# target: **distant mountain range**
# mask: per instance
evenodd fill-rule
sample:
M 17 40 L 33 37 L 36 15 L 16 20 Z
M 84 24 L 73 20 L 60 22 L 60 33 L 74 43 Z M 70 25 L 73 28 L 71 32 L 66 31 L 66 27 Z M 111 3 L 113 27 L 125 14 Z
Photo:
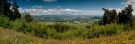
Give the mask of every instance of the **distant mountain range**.
M 52 22 L 56 22 L 69 21 L 88 21 L 92 20 L 99 19 L 103 16 L 99 15 L 75 15 L 67 14 L 64 14 L 60 15 L 32 15 L 36 21 L 41 21 Z

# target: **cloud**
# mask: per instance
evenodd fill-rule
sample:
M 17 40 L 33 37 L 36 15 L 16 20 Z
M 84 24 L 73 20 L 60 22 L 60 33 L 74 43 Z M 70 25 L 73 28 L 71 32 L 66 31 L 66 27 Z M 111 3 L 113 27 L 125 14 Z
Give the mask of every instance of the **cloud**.
M 44 7 L 42 6 L 34 6 L 31 8 L 36 8 L 41 9 Z
M 58 0 L 44 0 L 42 1 L 49 2 L 56 2 Z
M 115 9 L 117 12 L 117 13 L 121 11 L 123 9 L 121 8 L 109 8 L 109 10 L 111 10 Z
M 41 9 L 34 8 L 30 9 L 20 9 L 21 12 L 25 12 L 23 11 L 29 12 L 34 15 L 55 15 L 66 14 L 79 15 L 98 15 L 102 12 L 101 11 L 89 10 L 82 10 L 68 9 L 54 9 L 56 8 L 52 9 Z

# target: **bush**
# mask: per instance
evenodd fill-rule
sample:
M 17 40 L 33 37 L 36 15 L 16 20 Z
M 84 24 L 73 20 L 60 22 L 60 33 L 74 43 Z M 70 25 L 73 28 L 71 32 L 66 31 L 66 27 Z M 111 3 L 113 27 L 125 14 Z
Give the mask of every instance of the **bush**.
M 95 25 L 90 29 L 86 32 L 88 32 L 87 35 L 88 33 L 88 38 L 95 37 L 104 36 L 108 36 L 120 33 L 121 32 L 125 30 L 123 28 L 125 27 L 123 25 L 113 24 L 108 24 L 104 26 Z
M 60 39 L 60 40 L 67 39 L 71 39 L 77 37 L 79 37 L 75 35 L 76 31 L 74 30 L 69 30 L 66 32 L 60 33 L 58 32 L 54 29 L 47 29 L 46 32 L 47 37 L 49 38 Z
M 10 23 L 9 18 L 4 16 L 0 16 L 0 27 L 10 28 Z
M 30 32 L 32 34 L 40 37 L 44 37 L 44 36 L 46 33 L 46 28 L 44 27 L 47 27 L 43 24 L 41 24 L 34 22 L 30 22 L 32 23 L 28 23 L 27 26 L 27 30 L 26 31 Z
M 26 27 L 26 23 L 22 17 L 21 19 L 17 19 L 16 21 L 11 22 L 12 27 L 11 28 L 16 31 L 23 32 L 25 31 Z
M 49 25 L 48 28 L 53 29 L 54 29 L 58 32 L 60 33 L 68 31 L 68 30 L 72 28 L 68 25 L 60 23 L 56 23 L 53 25 Z

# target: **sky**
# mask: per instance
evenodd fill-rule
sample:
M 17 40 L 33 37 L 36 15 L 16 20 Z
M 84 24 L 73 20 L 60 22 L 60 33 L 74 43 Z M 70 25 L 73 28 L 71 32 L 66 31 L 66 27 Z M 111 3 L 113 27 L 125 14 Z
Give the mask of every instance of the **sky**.
M 62 14 L 66 14 L 81 15 L 102 15 L 103 13 L 102 8 L 112 9 L 116 9 L 117 11 L 121 11 L 119 10 L 124 9 L 122 8 L 128 4 L 130 4 L 130 1 L 134 3 L 135 1 L 133 0 L 16 0 L 19 6 L 20 6 L 20 12 L 25 12 L 23 11 L 29 12 L 34 15 L 53 15 L 57 14 L 55 15 Z M 15 1 L 15 0 L 11 0 L 11 1 Z

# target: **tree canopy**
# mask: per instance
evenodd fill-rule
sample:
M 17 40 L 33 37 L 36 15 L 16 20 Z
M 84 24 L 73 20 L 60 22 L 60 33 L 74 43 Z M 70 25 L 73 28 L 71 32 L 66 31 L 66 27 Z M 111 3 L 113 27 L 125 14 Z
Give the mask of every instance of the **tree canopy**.
M 20 14 L 18 9 L 19 7 L 16 2 L 16 0 L 14 3 L 10 3 L 9 0 L 0 0 L 0 14 L 3 16 L 9 17 L 11 19 L 9 20 L 14 20 L 22 16 L 20 15 L 22 14 Z
M 102 8 L 104 10 L 104 14 L 102 19 L 100 23 L 102 25 L 113 23 L 124 24 L 129 24 L 131 26 L 133 23 L 133 13 L 132 15 L 133 10 L 132 5 L 128 5 L 128 7 L 126 7 L 122 10 L 120 11 L 122 12 L 117 13 L 115 9 L 111 10 L 106 9 Z

